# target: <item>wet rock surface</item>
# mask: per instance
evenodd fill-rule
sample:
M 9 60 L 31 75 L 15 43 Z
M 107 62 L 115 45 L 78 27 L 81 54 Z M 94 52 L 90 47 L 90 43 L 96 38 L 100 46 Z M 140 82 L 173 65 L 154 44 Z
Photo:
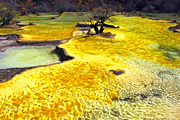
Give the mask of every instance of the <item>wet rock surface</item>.
M 13 34 L 11 35 L 0 35 L 0 52 L 2 52 L 9 48 L 10 47 L 16 46 L 20 46 L 19 42 L 18 44 L 17 41 L 20 37 L 21 36 Z

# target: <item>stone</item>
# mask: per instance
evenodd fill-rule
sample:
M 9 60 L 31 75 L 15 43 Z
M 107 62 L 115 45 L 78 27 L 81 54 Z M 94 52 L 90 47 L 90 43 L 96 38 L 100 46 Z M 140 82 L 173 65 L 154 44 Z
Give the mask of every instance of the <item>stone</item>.
M 35 25 L 33 23 L 29 23 L 29 25 Z
M 107 38 L 112 38 L 116 35 L 109 32 L 106 33 L 99 33 L 100 36 Z
M 55 17 L 51 17 L 51 19 L 57 19 Z
M 112 74 L 119 75 L 124 74 L 126 72 L 123 70 L 111 70 L 110 71 L 114 73 Z
M 56 45 L 55 52 L 61 56 L 60 59 L 61 62 L 73 59 L 74 58 L 68 55 L 67 54 L 65 50 L 64 49 L 57 46 Z

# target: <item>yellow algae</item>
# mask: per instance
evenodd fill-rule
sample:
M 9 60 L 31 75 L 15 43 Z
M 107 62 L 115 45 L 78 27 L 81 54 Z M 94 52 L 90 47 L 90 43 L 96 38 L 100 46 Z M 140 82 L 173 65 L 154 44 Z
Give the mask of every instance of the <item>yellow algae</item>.
M 116 65 L 116 63 L 110 62 L 108 64 L 108 58 L 100 59 L 100 57 L 89 59 L 90 55 L 86 58 L 76 59 L 71 61 L 60 64 L 54 65 L 47 67 L 42 67 L 30 70 L 16 76 L 9 81 L 5 83 L 1 83 L 1 86 L 5 86 L 4 87 L 1 94 L 5 96 L 4 99 L 2 97 L 1 105 L 2 103 L 1 110 L 2 111 L 1 116 L 4 116 L 7 109 L 12 109 L 6 114 L 13 114 L 9 118 L 14 117 L 19 114 L 16 113 L 18 108 L 18 112 L 22 111 L 20 118 L 28 115 L 32 117 L 36 117 L 39 115 L 45 118 L 49 117 L 52 118 L 61 117 L 62 119 L 68 117 L 67 115 L 71 114 L 75 114 L 77 118 L 77 116 L 82 114 L 82 110 L 85 108 L 92 106 L 93 105 L 85 105 L 89 102 L 95 101 L 106 104 L 113 104 L 112 100 L 121 97 L 117 91 L 124 91 L 121 89 L 129 89 L 122 87 L 120 90 L 118 86 L 122 86 L 122 84 L 118 84 L 119 78 L 108 71 L 111 68 L 118 69 L 116 68 L 128 69 L 125 70 L 127 74 L 130 78 L 126 78 L 126 81 L 131 78 L 131 73 L 127 72 L 129 68 L 137 74 L 138 73 L 137 68 L 131 68 L 130 66 L 120 63 Z M 134 79 L 137 84 L 134 86 L 144 86 L 144 83 L 140 84 L 138 80 L 135 79 L 137 77 L 133 76 Z M 144 82 L 147 84 L 152 81 L 150 80 Z M 16 89 L 9 89 L 15 87 L 16 85 Z M 101 65 L 106 66 L 101 68 Z M 122 77 L 123 80 L 126 77 Z M 140 91 L 143 89 L 139 89 L 139 93 Z M 10 94 L 8 90 L 12 92 Z M 26 110 L 28 112 L 22 112 Z M 18 83 L 21 82 L 21 84 Z
M 170 21 L 162 20 L 152 20 L 145 18 L 135 17 L 113 16 L 112 19 L 116 19 L 112 22 L 107 20 L 107 23 L 120 26 L 120 28 L 105 28 L 105 32 L 110 32 L 117 35 L 113 38 L 103 38 L 97 35 L 93 36 L 89 36 L 87 35 L 70 39 L 72 40 L 67 43 L 59 46 L 66 48 L 69 54 L 77 57 L 78 56 L 83 57 L 81 56 L 92 55 L 98 55 L 100 54 L 107 57 L 114 58 L 132 56 L 136 58 L 144 59 L 147 60 L 155 62 L 159 64 L 164 65 L 171 67 L 179 67 L 179 65 L 180 59 L 176 57 L 176 59 L 170 60 L 167 55 L 166 55 L 162 52 L 160 52 L 151 48 L 152 45 L 156 44 L 160 46 L 167 46 L 171 47 L 176 46 L 178 52 L 180 47 L 179 44 L 180 33 L 174 33 L 168 30 L 168 27 L 175 25 L 174 23 L 167 23 Z M 177 56 L 179 56 L 177 51 L 176 53 L 171 53 L 173 54 L 177 54 Z
M 1 83 L 1 86 L 3 86 L 1 94 L 5 96 L 3 99 L 1 95 L 1 117 L 4 118 L 8 113 L 7 119 L 18 117 L 20 119 L 25 117 L 34 118 L 40 118 L 45 119 L 49 118 L 56 119 L 60 119 L 83 118 L 88 114 L 93 120 L 93 117 L 100 118 L 104 115 L 106 116 L 107 109 L 104 113 L 102 109 L 104 108 L 109 109 L 109 107 L 113 108 L 116 103 L 114 100 L 117 101 L 121 99 L 130 98 L 134 98 L 134 94 L 141 94 L 147 92 L 150 88 L 152 82 L 156 81 L 155 77 L 150 73 L 143 71 L 136 67 L 127 65 L 122 63 L 122 61 L 114 62 L 110 59 L 105 57 L 97 56 L 94 58 L 93 54 L 82 58 L 77 58 L 73 60 L 59 64 L 53 65 L 46 67 L 41 67 L 26 71 L 16 76 L 9 81 L 5 83 Z M 123 70 L 126 72 L 119 76 L 115 75 L 108 70 L 112 69 L 119 70 Z M 103 112 L 99 115 L 95 116 L 92 114 L 98 114 L 96 113 Z M 9 89 L 15 87 L 17 89 Z M 145 89 L 144 86 L 148 86 Z M 158 107 L 162 107 L 159 104 Z M 155 114 L 153 111 L 152 115 Z
M 38 41 L 39 39 L 39 41 L 44 40 L 55 40 L 64 39 L 72 37 L 73 32 L 77 30 L 77 28 L 73 27 L 69 27 L 65 28 L 61 26 L 56 26 L 56 28 L 50 26 L 44 25 L 45 26 L 41 25 L 40 26 L 36 25 L 37 26 L 29 26 L 25 27 L 24 31 L 20 33 L 17 33 L 22 35 L 22 39 L 19 40 L 34 40 Z
M 64 64 L 55 65 L 48 67 L 39 68 L 33 69 L 23 73 L 20 75 L 16 76 L 11 80 L 5 83 L 1 84 L 3 91 L 1 94 L 1 117 L 5 117 L 6 114 L 11 115 L 7 117 L 9 119 L 17 117 L 22 118 L 27 115 L 33 117 L 41 116 L 44 118 L 56 118 L 56 115 L 63 119 L 68 118 L 68 114 L 75 114 L 77 118 L 77 114 L 80 116 L 82 103 L 77 99 L 81 99 L 81 97 L 86 96 L 86 100 L 91 100 L 93 97 L 93 100 L 98 100 L 104 101 L 110 98 L 105 96 L 106 92 L 102 86 L 106 86 L 108 78 L 104 77 L 107 79 L 101 79 L 101 76 L 107 76 L 105 71 L 102 71 L 102 68 L 97 66 L 96 63 L 88 63 L 83 60 L 77 59 L 79 60 L 70 61 L 71 65 L 69 62 L 62 63 Z M 86 68 L 86 71 L 83 70 L 82 67 Z M 2 98 L 2 96 L 3 95 L 6 97 Z M 99 96 L 103 97 L 105 98 L 100 98 Z M 104 91 L 105 93 L 101 92 Z M 7 112 L 5 111 L 10 110 Z M 24 109 L 29 109 L 27 110 Z
M 31 119 L 105 119 L 109 120 L 128 119 L 145 119 L 151 116 L 155 119 L 162 118 L 170 116 L 175 117 L 177 111 L 172 109 L 177 105 L 179 85 L 177 80 L 178 78 L 175 73 L 168 71 L 164 68 L 159 68 L 155 67 L 156 70 L 151 70 L 150 67 L 157 66 L 161 64 L 173 67 L 177 67 L 178 58 L 174 58 L 174 61 L 170 61 L 164 54 L 167 50 L 171 52 L 172 46 L 178 43 L 176 37 L 173 37 L 172 32 L 166 30 L 166 26 L 173 23 L 167 23 L 167 21 L 155 21 L 137 17 L 129 18 L 122 16 L 116 17 L 125 20 L 123 21 L 117 21 L 112 24 L 119 25 L 119 29 L 106 28 L 106 30 L 116 34 L 115 38 L 102 38 L 98 35 L 90 36 L 87 35 L 74 38 L 67 43 L 59 46 L 65 48 L 68 54 L 76 58 L 73 60 L 58 64 L 45 67 L 41 67 L 26 71 L 21 74 L 16 76 L 6 83 L 1 83 L 2 90 L 0 115 L 1 119 L 10 119 L 17 118 L 19 119 L 27 117 Z M 126 72 L 121 75 L 115 75 L 109 70 L 122 70 Z M 160 51 L 155 50 L 160 47 L 153 48 L 154 43 L 162 46 Z M 138 58 L 142 64 L 139 66 L 134 65 Z M 166 39 L 167 37 L 169 46 L 164 46 Z M 139 24 L 148 28 L 147 31 L 139 26 Z M 150 22 L 154 28 L 152 28 L 145 22 Z M 155 32 L 160 31 L 159 36 Z M 130 26 L 127 29 L 126 24 Z M 128 61 L 135 62 L 132 64 Z M 162 35 L 163 32 L 167 32 L 166 33 Z
M 69 38 L 73 36 L 73 32 L 78 30 L 79 29 L 75 27 L 76 23 L 80 21 L 80 17 L 75 14 L 66 13 L 62 13 L 60 17 L 57 17 L 57 14 L 40 14 L 40 16 L 32 15 L 21 16 L 17 19 L 15 19 L 22 22 L 20 24 L 24 25 L 28 25 L 20 28 L 19 29 L 23 29 L 18 31 L 18 28 L 3 28 L 0 29 L 0 33 L 1 35 L 10 34 L 18 34 L 22 35 L 22 38 L 19 40 L 27 40 L 31 41 L 36 40 L 36 41 L 47 40 L 54 40 L 65 39 Z M 57 19 L 51 19 L 51 17 L 55 17 Z M 35 25 L 29 25 L 30 24 L 28 23 L 32 23 Z

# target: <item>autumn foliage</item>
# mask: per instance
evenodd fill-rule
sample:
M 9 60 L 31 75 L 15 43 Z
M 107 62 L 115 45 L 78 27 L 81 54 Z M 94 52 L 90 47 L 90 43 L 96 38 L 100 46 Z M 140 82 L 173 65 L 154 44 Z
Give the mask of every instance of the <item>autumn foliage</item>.
M 2 26 L 7 25 L 8 25 L 13 18 L 14 16 L 15 18 L 16 11 L 12 4 L 8 3 L 0 3 L 0 14 L 1 12 L 0 17 L 0 22 L 2 22 Z
M 0 11 L 1 13 L 0 18 L 0 22 L 4 22 L 1 24 L 8 24 L 13 18 L 16 14 L 16 13 L 20 13 L 21 15 L 25 15 L 29 13 L 31 13 L 35 14 L 39 12 L 57 12 L 60 16 L 64 11 L 81 12 L 91 11 L 100 7 L 111 9 L 111 10 L 119 12 L 125 11 L 129 12 L 133 11 L 150 12 L 157 13 L 161 12 L 161 13 L 165 12 L 169 12 L 180 13 L 180 1 L 178 0 L 110 0 L 112 1 L 106 0 L 8 0 L 10 1 L 4 0 L 0 0 Z
M 35 8 L 36 6 L 35 5 L 36 3 L 32 0 L 18 0 L 17 3 L 19 10 L 21 14 L 22 15 L 26 15 L 30 10 Z

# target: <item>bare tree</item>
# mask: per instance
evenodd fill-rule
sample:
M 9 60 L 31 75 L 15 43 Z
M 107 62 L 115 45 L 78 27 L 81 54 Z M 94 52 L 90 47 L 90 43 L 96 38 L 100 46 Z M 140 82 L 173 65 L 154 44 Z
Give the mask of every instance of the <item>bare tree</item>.
M 103 33 L 104 29 L 104 23 L 111 15 L 112 17 L 112 14 L 111 9 L 100 7 L 94 9 L 93 10 L 90 17 L 89 21 L 91 22 L 91 25 L 94 29 L 96 33 L 96 34 L 101 33 Z M 100 26 L 100 30 L 98 30 L 98 26 Z
M 58 12 L 59 16 L 65 11 L 74 11 L 72 10 L 76 8 L 75 7 L 70 1 L 66 0 L 57 0 L 55 1 L 56 5 L 55 3 L 56 11 Z
M 17 2 L 16 2 L 18 5 L 19 10 L 21 15 L 25 15 L 29 12 L 36 7 L 35 4 L 36 3 L 32 1 L 34 0 L 17 0 Z M 34 10 L 34 12 L 35 12 L 35 11 Z
M 99 7 L 96 7 L 90 11 L 90 15 L 85 19 L 92 24 L 89 26 L 92 28 L 94 28 L 94 29 L 96 33 L 96 34 L 103 33 L 104 29 L 104 24 L 106 20 L 110 18 L 113 14 L 112 9 L 108 6 L 110 5 L 105 4 L 103 0 L 100 0 Z M 98 29 L 98 26 L 100 26 L 100 29 Z M 90 32 L 89 30 L 88 34 Z M 85 17 L 84 15 L 83 17 Z

